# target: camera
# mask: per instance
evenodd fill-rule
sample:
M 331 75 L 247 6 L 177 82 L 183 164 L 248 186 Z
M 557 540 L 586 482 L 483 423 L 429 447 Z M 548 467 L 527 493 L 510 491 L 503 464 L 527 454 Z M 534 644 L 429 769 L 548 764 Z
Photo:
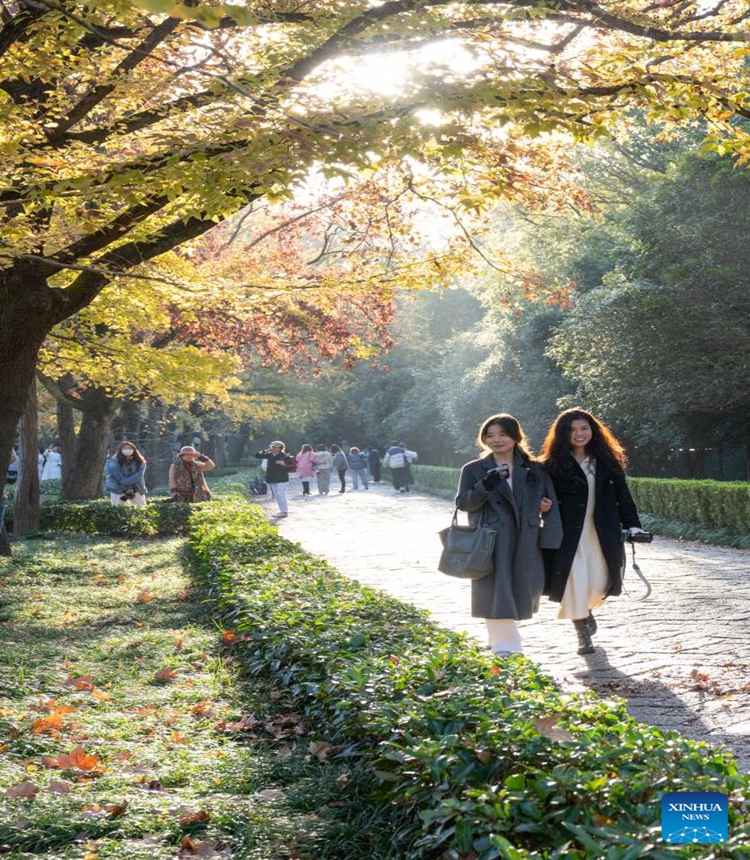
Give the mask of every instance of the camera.
M 645 531 L 633 534 L 628 530 L 621 530 L 621 542 L 640 543 L 649 543 L 653 541 L 653 534 Z
M 507 479 L 509 477 L 510 473 L 509 467 L 507 465 L 503 465 L 490 470 L 486 474 L 486 476 L 492 476 L 496 475 L 501 480 Z
M 134 499 L 136 492 L 134 489 L 128 489 L 119 497 L 119 501 L 126 502 Z

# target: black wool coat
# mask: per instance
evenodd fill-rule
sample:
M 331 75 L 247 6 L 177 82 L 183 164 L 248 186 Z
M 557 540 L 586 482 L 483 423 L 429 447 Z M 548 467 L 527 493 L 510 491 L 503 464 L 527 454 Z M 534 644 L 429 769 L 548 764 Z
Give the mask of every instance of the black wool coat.
M 543 547 L 558 547 L 562 535 L 554 491 L 550 478 L 538 463 L 525 464 L 519 455 L 515 455 L 511 490 L 507 480 L 490 492 L 484 489 L 482 481 L 489 470 L 495 468 L 493 454 L 463 465 L 455 503 L 458 509 L 468 512 L 470 523 L 479 522 L 498 531 L 494 551 L 494 572 L 488 576 L 471 582 L 471 613 L 473 617 L 511 619 L 530 619 L 538 609 L 545 579 Z M 553 508 L 546 514 L 540 515 L 540 501 L 545 495 L 553 500 Z
M 609 578 L 606 596 L 621 595 L 625 558 L 624 546 L 621 540 L 621 530 L 641 526 L 636 505 L 627 485 L 624 472 L 612 469 L 601 461 L 596 460 L 594 524 L 607 565 Z M 570 571 L 583 529 L 588 497 L 588 485 L 585 473 L 572 455 L 560 463 L 560 473 L 551 477 L 555 488 L 563 531 L 563 540 L 557 550 L 545 550 L 545 594 L 554 602 L 561 603 Z

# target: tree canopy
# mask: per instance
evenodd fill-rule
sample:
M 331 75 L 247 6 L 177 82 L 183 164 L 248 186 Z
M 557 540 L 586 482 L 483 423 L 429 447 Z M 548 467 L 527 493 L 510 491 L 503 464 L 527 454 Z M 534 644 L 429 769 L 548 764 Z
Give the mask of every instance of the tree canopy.
M 313 169 L 343 180 L 409 158 L 418 166 L 410 181 L 412 190 L 440 176 L 440 202 L 454 211 L 474 211 L 503 196 L 555 202 L 567 187 L 562 134 L 593 142 L 623 120 L 623 109 L 636 104 L 661 121 L 705 120 L 714 148 L 748 158 L 750 143 L 742 119 L 748 117 L 748 9 L 742 0 L 659 2 L 568 0 L 466 1 L 422 0 L 219 3 L 111 0 L 94 4 L 64 0 L 2 3 L 0 41 L 4 78 L 0 86 L 3 232 L 0 247 L 0 356 L 5 371 L 0 386 L 0 474 L 4 469 L 41 346 L 51 327 L 77 314 L 122 274 L 145 279 L 144 264 L 196 237 L 255 200 L 288 198 Z M 396 263 L 382 260 L 373 275 L 393 282 Z

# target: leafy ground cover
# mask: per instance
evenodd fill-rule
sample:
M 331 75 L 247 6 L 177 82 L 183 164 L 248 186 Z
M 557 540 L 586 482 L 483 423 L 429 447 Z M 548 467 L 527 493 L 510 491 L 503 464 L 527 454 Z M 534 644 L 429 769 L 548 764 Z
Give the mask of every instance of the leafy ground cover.
M 459 635 L 440 629 L 421 612 L 351 581 L 281 537 L 254 505 L 228 503 L 203 507 L 191 521 L 191 546 L 218 602 L 219 616 L 233 637 L 234 653 L 249 676 L 268 679 L 294 698 L 296 711 L 327 730 L 324 740 L 334 762 L 342 755 L 371 765 L 360 784 L 362 792 L 390 800 L 402 817 L 394 856 L 404 860 L 434 858 L 445 860 L 563 860 L 666 860 L 673 857 L 750 858 L 750 822 L 747 809 L 750 778 L 738 774 L 733 758 L 721 751 L 632 720 L 620 699 L 601 699 L 593 693 L 565 695 L 529 661 L 519 657 L 499 662 Z M 670 791 L 723 792 L 730 801 L 730 840 L 719 845 L 676 845 L 661 840 L 661 796 Z
M 10 857 L 128 860 L 199 857 L 244 860 L 302 860 L 309 857 L 303 843 L 326 839 L 321 809 L 335 811 L 352 767 L 329 764 L 325 746 L 315 746 L 310 729 L 284 693 L 265 682 L 248 683 L 227 649 L 232 645 L 212 621 L 203 589 L 191 580 L 184 561 L 184 542 L 176 538 L 151 541 L 60 535 L 54 539 L 16 542 L 13 559 L 0 559 L 0 853 Z

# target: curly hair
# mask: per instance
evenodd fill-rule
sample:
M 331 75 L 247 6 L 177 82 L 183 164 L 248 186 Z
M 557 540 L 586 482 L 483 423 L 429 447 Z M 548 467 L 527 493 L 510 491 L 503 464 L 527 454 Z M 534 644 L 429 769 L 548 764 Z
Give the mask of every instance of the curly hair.
M 551 426 L 543 444 L 540 459 L 552 475 L 559 473 L 561 462 L 572 454 L 570 439 L 572 424 L 574 420 L 584 420 L 589 424 L 593 436 L 586 446 L 586 455 L 601 461 L 615 471 L 626 471 L 627 459 L 625 450 L 608 427 L 590 413 L 580 408 L 571 408 L 560 413 Z

